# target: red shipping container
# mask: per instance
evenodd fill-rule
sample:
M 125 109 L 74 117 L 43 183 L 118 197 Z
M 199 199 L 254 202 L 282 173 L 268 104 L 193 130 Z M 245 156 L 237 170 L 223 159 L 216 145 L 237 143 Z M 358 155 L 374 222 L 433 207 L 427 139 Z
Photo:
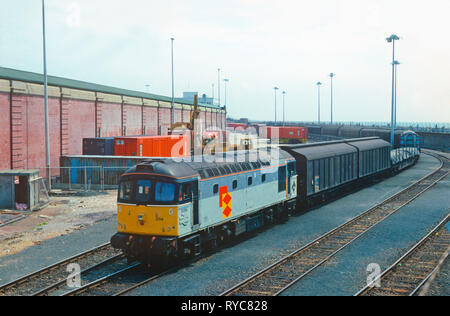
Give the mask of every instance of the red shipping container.
M 308 129 L 305 127 L 278 127 L 264 126 L 260 128 L 260 136 L 264 138 L 273 138 L 283 140 L 297 140 L 301 142 L 306 142 L 308 137 Z
M 190 156 L 190 137 L 187 135 L 171 135 L 169 136 L 148 136 L 126 137 L 116 137 L 114 141 L 115 156 L 127 156 L 150 157 L 186 157 Z
M 243 131 L 247 129 L 248 127 L 248 125 L 243 123 L 227 123 L 227 128 L 232 130 L 236 130 L 240 131 L 239 130 Z

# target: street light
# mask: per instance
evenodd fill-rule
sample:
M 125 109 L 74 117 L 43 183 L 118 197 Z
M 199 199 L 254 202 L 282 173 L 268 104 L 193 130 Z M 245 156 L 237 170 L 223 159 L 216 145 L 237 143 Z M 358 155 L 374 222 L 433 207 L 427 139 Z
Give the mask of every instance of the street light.
M 276 93 L 278 89 L 279 91 L 279 88 L 278 87 L 274 87 L 275 99 L 275 125 L 277 122 L 277 105 L 276 100 L 277 102 Z
M 174 38 L 171 38 L 171 55 L 172 73 L 172 94 L 171 111 L 171 123 L 174 124 L 175 115 L 174 114 L 174 70 L 173 53 L 173 46 Z
M 386 41 L 393 44 L 393 49 L 392 70 L 392 94 L 391 115 L 391 145 L 394 146 L 394 128 L 395 130 L 394 123 L 394 115 L 395 95 L 395 66 L 396 68 L 395 61 L 395 41 L 401 39 L 396 35 L 394 34 L 387 38 L 386 37 Z
M 317 82 L 317 84 L 316 84 L 318 87 L 318 124 L 320 124 L 320 87 L 322 84 L 321 82 Z
M 47 89 L 48 83 L 47 73 L 46 50 L 46 37 L 45 14 L 45 0 L 42 0 L 42 10 L 43 32 L 43 53 L 44 87 L 44 92 L 45 114 L 45 127 L 46 149 L 46 167 L 47 187 L 49 191 L 51 190 L 50 157 L 49 134 L 49 127 L 48 104 L 48 93 Z
M 225 83 L 225 101 L 224 105 L 226 108 L 227 104 L 227 84 L 229 81 L 229 79 L 223 79 L 223 80 Z
M 331 79 L 331 126 L 333 123 L 333 78 L 335 75 L 334 73 L 330 73 L 330 75 L 329 75 Z
M 150 90 L 150 84 L 146 84 L 145 86 L 146 88 L 146 90 L 149 94 Z
M 282 92 L 283 96 L 283 126 L 285 126 L 285 99 L 286 91 L 284 91 Z
M 394 109 L 394 124 L 395 128 L 397 124 L 396 116 L 397 114 L 397 66 L 401 64 L 397 61 L 394 61 L 395 69 L 395 92 Z
M 219 108 L 221 104 L 220 99 L 220 68 L 218 68 L 218 98 Z

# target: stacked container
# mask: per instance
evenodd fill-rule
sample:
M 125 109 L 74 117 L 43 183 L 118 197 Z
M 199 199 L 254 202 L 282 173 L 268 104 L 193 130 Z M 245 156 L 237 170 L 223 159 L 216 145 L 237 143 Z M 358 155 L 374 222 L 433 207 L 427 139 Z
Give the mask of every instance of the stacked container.
M 117 156 L 126 156 L 149 157 L 186 157 L 190 156 L 190 137 L 187 135 L 171 135 L 169 136 L 148 136 L 126 137 L 116 137 L 114 140 L 114 154 Z
M 102 138 L 98 137 L 100 138 L 84 138 L 83 141 L 83 149 L 82 151 L 83 155 L 91 155 L 102 156 L 104 155 L 109 156 L 113 156 L 114 154 L 114 138 L 112 137 L 106 137 Z
M 306 143 L 308 138 L 308 128 L 304 127 L 278 127 L 264 126 L 260 128 L 260 137 L 272 139 L 279 139 L 279 143 Z

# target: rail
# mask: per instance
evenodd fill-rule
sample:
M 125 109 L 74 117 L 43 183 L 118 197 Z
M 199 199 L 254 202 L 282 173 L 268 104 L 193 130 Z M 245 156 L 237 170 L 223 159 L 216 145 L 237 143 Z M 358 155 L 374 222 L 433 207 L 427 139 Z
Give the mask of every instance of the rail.
M 441 260 L 443 252 L 445 259 L 448 255 L 448 246 L 450 242 L 450 233 L 445 226 L 448 222 L 450 218 L 449 213 L 436 227 L 416 244 L 399 259 L 379 276 L 357 293 L 354 296 L 400 295 L 407 295 L 411 296 L 415 295 L 436 271 L 443 260 Z
M 56 263 L 12 281 L 0 287 L 0 296 L 33 295 L 41 290 L 58 282 L 65 282 L 67 273 L 65 269 L 66 266 L 71 263 L 77 263 L 81 265 L 90 265 L 93 263 L 97 263 L 117 254 L 117 250 L 113 249 L 110 243 L 104 244 L 60 261 Z
M 320 266 L 327 262 L 339 252 L 345 248 L 380 222 L 384 220 L 401 208 L 408 204 L 448 175 L 448 160 L 435 154 L 429 153 L 442 161 L 439 168 L 393 196 L 313 241 L 231 288 L 221 294 L 222 296 L 241 295 L 279 295 L 291 287 Z

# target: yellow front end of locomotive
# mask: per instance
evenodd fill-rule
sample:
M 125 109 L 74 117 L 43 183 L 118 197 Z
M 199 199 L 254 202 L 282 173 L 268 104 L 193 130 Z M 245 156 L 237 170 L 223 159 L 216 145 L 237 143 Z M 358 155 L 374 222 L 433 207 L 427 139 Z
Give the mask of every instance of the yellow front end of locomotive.
M 179 235 L 178 214 L 178 207 L 168 206 L 150 206 L 136 205 L 118 204 L 118 232 L 123 233 L 140 235 L 163 236 L 175 237 Z

